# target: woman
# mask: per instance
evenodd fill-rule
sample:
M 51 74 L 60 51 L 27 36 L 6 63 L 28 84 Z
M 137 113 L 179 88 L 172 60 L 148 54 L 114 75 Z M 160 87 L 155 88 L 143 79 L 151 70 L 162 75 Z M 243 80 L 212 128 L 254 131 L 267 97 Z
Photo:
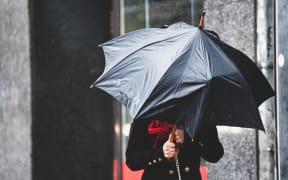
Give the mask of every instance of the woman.
M 177 127 L 175 133 L 170 135 L 175 135 L 175 142 L 169 142 L 169 135 L 174 126 L 174 125 L 168 122 L 164 122 L 156 119 L 151 121 L 140 120 L 132 123 L 129 138 L 128 145 L 126 151 L 126 165 L 132 170 L 139 170 L 144 169 L 144 172 L 142 176 L 142 180 L 201 180 L 201 177 L 199 169 L 200 165 L 200 157 L 201 157 L 210 162 L 217 162 L 223 155 L 224 151 L 222 145 L 219 141 L 216 127 L 211 127 L 201 130 L 199 135 L 192 139 L 187 135 L 181 127 Z

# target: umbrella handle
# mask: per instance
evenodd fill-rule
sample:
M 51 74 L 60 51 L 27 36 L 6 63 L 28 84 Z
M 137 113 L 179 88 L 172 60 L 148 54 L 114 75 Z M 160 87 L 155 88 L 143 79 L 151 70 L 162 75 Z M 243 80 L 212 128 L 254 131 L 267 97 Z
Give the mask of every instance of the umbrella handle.
M 175 138 L 176 126 L 174 126 L 171 131 L 169 137 L 169 142 L 171 142 L 175 143 Z M 170 160 L 174 160 L 172 161 L 177 160 L 178 155 L 179 151 L 179 147 L 178 144 L 174 144 L 177 146 L 175 147 L 176 153 L 176 157 L 169 159 Z
M 200 29 L 203 29 L 204 21 L 204 17 L 206 12 L 203 10 L 202 11 L 202 16 L 201 14 L 198 26 Z
M 175 138 L 176 126 L 174 126 L 171 131 L 170 134 L 169 138 L 169 142 L 174 142 Z

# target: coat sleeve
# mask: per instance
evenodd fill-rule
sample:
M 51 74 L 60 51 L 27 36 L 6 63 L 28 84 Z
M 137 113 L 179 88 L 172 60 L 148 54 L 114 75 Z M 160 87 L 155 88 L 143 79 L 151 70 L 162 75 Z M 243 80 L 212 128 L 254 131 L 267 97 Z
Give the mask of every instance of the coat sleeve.
M 219 141 L 217 129 L 216 127 L 210 127 L 208 128 L 207 128 L 203 131 L 202 132 L 199 138 L 200 141 L 199 142 L 201 146 L 201 156 L 206 160 L 210 162 L 215 163 L 219 161 L 222 157 L 224 153 L 224 150 L 222 145 L 220 141 Z
M 138 170 L 146 168 L 148 166 L 152 166 L 157 164 L 164 160 L 164 157 L 161 144 L 159 144 L 154 150 L 152 147 L 151 138 L 147 133 L 147 126 L 142 124 L 138 124 L 133 122 L 131 126 L 126 153 L 126 163 L 128 167 L 132 170 Z

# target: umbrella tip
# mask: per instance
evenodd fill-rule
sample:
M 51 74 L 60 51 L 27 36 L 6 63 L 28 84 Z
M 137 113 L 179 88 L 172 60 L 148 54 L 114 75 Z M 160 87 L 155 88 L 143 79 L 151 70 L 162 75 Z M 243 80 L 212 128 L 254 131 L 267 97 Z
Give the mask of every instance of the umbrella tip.
M 203 29 L 204 21 L 204 17 L 206 13 L 206 10 L 204 9 L 200 10 L 202 11 L 199 22 L 198 27 L 201 29 Z
M 92 84 L 91 83 L 90 88 L 93 88 L 95 86 Z
M 164 25 L 159 28 L 168 28 L 170 26 L 168 24 L 164 24 Z
M 205 15 L 206 11 L 207 10 L 203 8 L 201 9 L 202 15 Z
M 102 47 L 102 44 L 99 44 L 98 46 L 99 48 Z

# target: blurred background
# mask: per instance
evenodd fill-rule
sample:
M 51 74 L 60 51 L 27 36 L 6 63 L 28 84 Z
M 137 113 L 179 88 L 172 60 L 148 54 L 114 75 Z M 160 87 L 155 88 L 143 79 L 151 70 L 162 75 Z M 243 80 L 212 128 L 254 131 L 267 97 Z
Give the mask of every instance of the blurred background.
M 202 176 L 209 180 L 288 180 L 288 174 L 288 76 L 287 49 L 288 35 L 288 2 L 284 0 L 110 0 L 103 1 L 89 0 L 57 0 L 0 0 L 0 163 L 0 180 L 137 180 L 140 172 L 131 172 L 125 165 L 125 152 L 131 119 L 125 109 L 109 95 L 97 88 L 89 89 L 90 84 L 102 73 L 104 66 L 104 56 L 102 50 L 98 45 L 114 37 L 140 28 L 159 27 L 181 21 L 197 26 L 202 8 L 206 11 L 204 28 L 215 31 L 223 41 L 242 51 L 255 61 L 276 91 L 276 96 L 268 100 L 259 107 L 266 132 L 238 128 L 218 127 L 220 139 L 225 149 L 224 157 L 216 164 L 202 162 Z

